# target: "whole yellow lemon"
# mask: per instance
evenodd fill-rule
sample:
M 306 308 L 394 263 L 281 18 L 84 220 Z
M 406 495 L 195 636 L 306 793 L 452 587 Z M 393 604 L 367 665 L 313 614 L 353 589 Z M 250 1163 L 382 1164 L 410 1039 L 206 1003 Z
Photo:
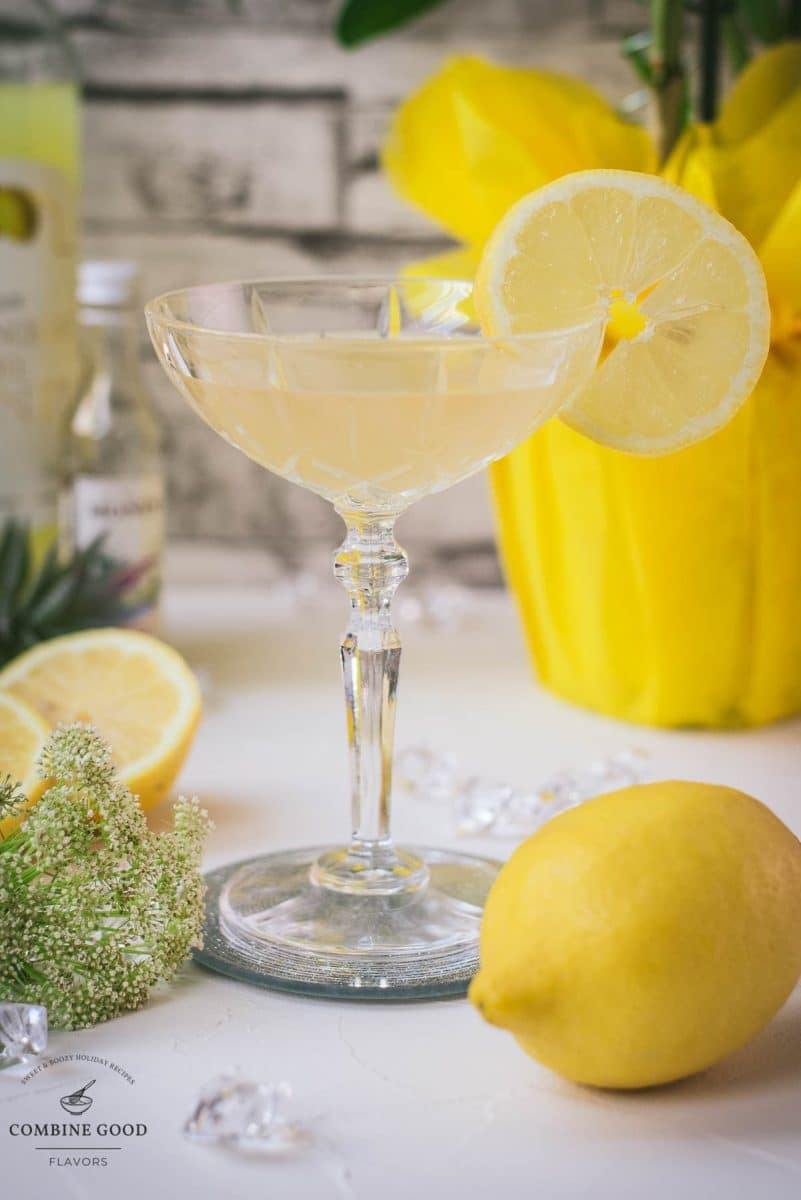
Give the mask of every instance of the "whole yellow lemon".
M 511 1031 L 525 1051 L 541 1063 L 576 1082 L 609 1088 L 638 1088 L 668 1082 L 702 1070 L 745 1043 L 767 1023 L 785 1001 L 801 973 L 801 843 L 769 809 L 751 797 L 731 788 L 691 782 L 662 782 L 627 788 L 592 800 L 554 819 L 519 847 L 501 871 L 489 894 L 482 925 L 480 969 L 470 988 L 469 998 L 487 1020 Z

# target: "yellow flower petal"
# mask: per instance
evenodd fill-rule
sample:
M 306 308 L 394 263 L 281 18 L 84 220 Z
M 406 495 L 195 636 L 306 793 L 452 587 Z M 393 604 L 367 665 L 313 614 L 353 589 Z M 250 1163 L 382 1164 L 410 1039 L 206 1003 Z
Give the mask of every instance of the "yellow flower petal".
M 456 59 L 449 63 L 397 110 L 383 155 L 384 168 L 400 193 L 456 236 L 467 241 L 484 241 L 502 213 L 524 192 L 536 188 L 546 180 L 515 134 L 483 113 L 491 103 L 491 89 L 485 76 L 487 66 L 476 59 Z
M 461 279 L 474 279 L 480 256 L 480 249 L 467 247 L 460 247 L 444 253 L 413 262 L 404 267 L 403 272 L 405 276 L 428 278 Z
M 400 193 L 465 242 L 481 245 L 505 211 L 522 195 L 567 172 L 600 165 L 642 170 L 654 170 L 654 149 L 646 131 L 621 121 L 599 95 L 582 82 L 548 72 L 498 67 L 473 56 L 450 60 L 397 110 L 384 151 L 384 168 Z
M 775 341 L 794 332 L 799 332 L 799 319 L 801 315 L 801 180 L 769 230 L 759 250 L 759 254 L 765 271 L 771 302 L 773 321 L 773 336 Z
M 714 208 L 719 209 L 713 180 L 710 158 L 710 132 L 707 126 L 692 126 L 683 134 L 663 168 L 662 174 L 667 180 L 680 186 Z
M 739 78 L 724 105 L 719 119 L 711 128 L 707 145 L 707 168 L 710 174 L 718 207 L 758 248 L 801 178 L 801 43 L 791 43 L 767 51 L 758 56 Z
M 788 107 L 794 111 L 783 110 L 764 132 L 734 146 L 720 144 L 715 127 L 694 126 L 685 133 L 664 168 L 665 176 L 713 206 L 731 221 L 758 249 L 801 178 L 801 95 L 798 103 Z
M 709 146 L 709 166 L 719 210 L 740 229 L 756 248 L 760 246 L 781 209 L 786 205 L 801 176 L 801 93 L 797 101 L 786 107 L 761 133 L 735 147 Z
M 789 101 L 798 96 L 801 86 L 801 42 L 791 42 L 766 50 L 753 59 L 739 77 L 724 103 L 716 129 L 721 140 L 728 143 L 738 142 L 762 131 L 766 123 Z
M 406 277 L 416 278 L 473 279 L 476 273 L 480 254 L 478 249 L 467 247 L 461 247 L 447 252 L 408 264 L 401 273 Z M 471 295 L 460 303 L 459 308 L 470 321 L 477 321 L 472 296 Z M 407 294 L 406 299 L 408 304 L 409 298 Z

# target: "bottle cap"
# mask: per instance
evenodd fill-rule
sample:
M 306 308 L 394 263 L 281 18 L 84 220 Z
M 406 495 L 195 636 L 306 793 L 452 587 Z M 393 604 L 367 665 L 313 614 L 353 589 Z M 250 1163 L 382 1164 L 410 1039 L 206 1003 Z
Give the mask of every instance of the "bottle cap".
M 79 267 L 78 278 L 78 301 L 80 305 L 91 307 L 132 307 L 138 303 L 139 295 L 140 273 L 135 263 L 123 260 L 92 260 L 82 262 Z

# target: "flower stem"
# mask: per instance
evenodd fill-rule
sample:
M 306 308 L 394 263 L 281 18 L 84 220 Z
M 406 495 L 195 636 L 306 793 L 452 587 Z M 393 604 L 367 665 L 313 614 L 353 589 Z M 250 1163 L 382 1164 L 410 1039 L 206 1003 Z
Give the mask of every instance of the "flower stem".
M 700 59 L 699 63 L 700 85 L 698 105 L 698 117 L 703 122 L 711 122 L 716 118 L 720 72 L 721 12 L 721 0 L 703 0 L 700 10 Z
M 686 80 L 681 51 L 683 21 L 682 16 L 682 0 L 651 0 L 651 16 L 652 38 L 650 56 L 653 84 L 656 97 L 659 122 L 659 145 L 660 161 L 664 162 L 681 134 L 685 121 Z
M 27 981 L 34 982 L 40 984 L 47 983 L 48 979 L 46 975 L 40 971 L 29 962 L 19 964 L 21 972 L 23 973 Z
M 737 74 L 746 66 L 750 58 L 750 53 L 746 37 L 735 12 L 731 12 L 723 15 L 722 22 L 722 33 L 723 41 L 732 70 Z
M 793 39 L 801 37 L 801 0 L 790 0 L 787 24 L 786 35 L 788 39 Z

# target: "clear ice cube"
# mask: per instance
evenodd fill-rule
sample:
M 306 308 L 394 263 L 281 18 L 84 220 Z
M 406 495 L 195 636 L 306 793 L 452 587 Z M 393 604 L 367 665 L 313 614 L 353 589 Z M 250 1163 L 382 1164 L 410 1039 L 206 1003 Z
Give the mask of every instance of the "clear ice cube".
M 426 746 L 408 748 L 398 755 L 395 764 L 395 778 L 404 790 L 420 799 L 431 801 L 451 800 L 461 790 L 465 782 L 460 773 L 455 755 L 448 752 L 434 752 Z
M 194 1110 L 184 1125 L 185 1135 L 197 1141 L 230 1145 L 247 1150 L 278 1155 L 293 1152 L 308 1141 L 308 1134 L 304 1127 L 287 1119 L 285 1109 L 292 1091 L 287 1083 L 269 1084 L 239 1079 L 231 1074 L 211 1079 L 201 1090 Z
M 529 835 L 554 816 L 603 793 L 644 781 L 647 776 L 648 753 L 636 748 L 628 748 L 585 766 L 559 771 L 535 788 L 520 790 L 502 782 L 469 774 L 462 769 L 454 755 L 433 751 L 426 747 L 409 747 L 398 756 L 397 776 L 400 786 L 417 799 L 446 801 L 451 805 L 457 833 L 466 836 L 489 834 L 500 837 L 519 838 Z
M 0 1002 L 0 1069 L 26 1062 L 46 1051 L 48 1032 L 47 1009 L 42 1005 L 8 1002 Z
M 454 813 L 457 832 L 464 835 L 478 835 L 492 829 L 514 798 L 515 793 L 510 785 L 495 781 L 474 777 L 454 794 Z

